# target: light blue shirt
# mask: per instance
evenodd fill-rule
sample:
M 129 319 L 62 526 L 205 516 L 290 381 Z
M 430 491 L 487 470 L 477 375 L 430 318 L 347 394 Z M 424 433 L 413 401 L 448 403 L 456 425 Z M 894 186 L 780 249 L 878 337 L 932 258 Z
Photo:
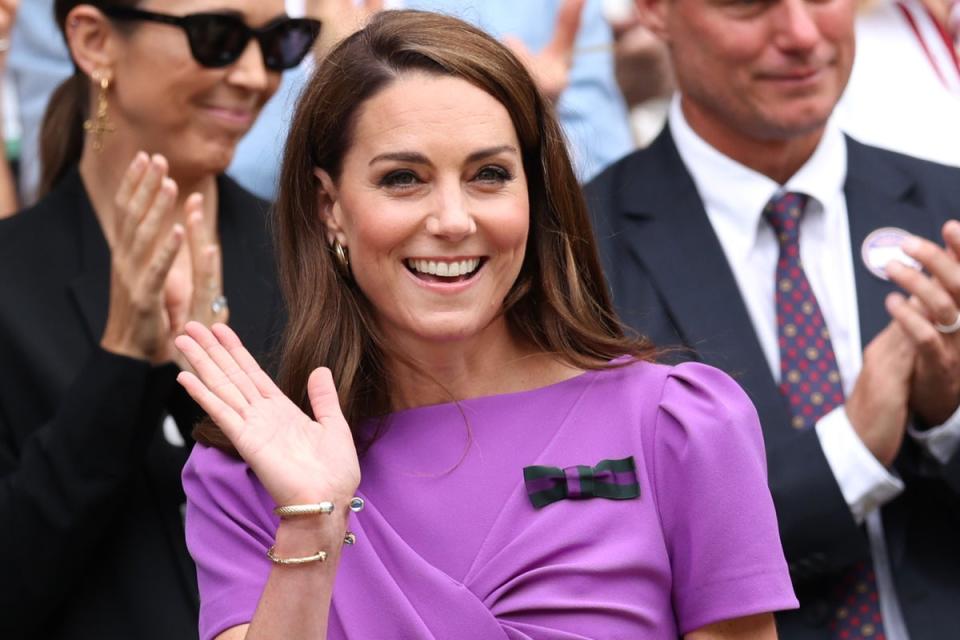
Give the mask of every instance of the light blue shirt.
M 40 177 L 40 166 L 38 145 L 39 131 L 49 98 L 53 92 L 74 70 L 55 19 L 52 0 L 31 0 L 20 4 L 16 21 L 12 34 L 7 73 L 16 90 L 22 129 L 20 173 L 20 185 L 24 203 L 32 202 Z
M 585 182 L 608 164 L 629 152 L 633 146 L 625 105 L 614 76 L 611 32 L 602 13 L 602 0 L 588 0 L 585 6 L 568 87 L 558 102 L 557 111 L 570 145 L 578 174 Z M 21 185 L 27 195 L 32 194 L 39 177 L 37 135 L 48 98 L 58 84 L 73 71 L 68 54 L 53 17 L 52 0 L 32 0 L 22 4 L 15 28 L 9 65 L 17 85 L 23 128 L 22 176 Z M 240 143 L 228 173 L 247 188 L 264 198 L 273 200 L 285 141 L 297 98 L 310 73 L 311 64 L 309 59 L 298 68 L 286 73 L 277 94 L 267 103 L 253 128 Z M 552 37 L 556 14 L 560 0 L 407 0 L 404 5 L 409 8 L 445 12 L 476 24 L 496 37 L 515 35 L 534 53 L 543 48 Z

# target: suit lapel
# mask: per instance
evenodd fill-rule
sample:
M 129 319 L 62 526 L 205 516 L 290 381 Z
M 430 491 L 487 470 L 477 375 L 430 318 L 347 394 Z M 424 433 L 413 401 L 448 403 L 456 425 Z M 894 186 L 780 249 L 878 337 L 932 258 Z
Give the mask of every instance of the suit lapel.
M 644 264 L 684 344 L 696 349 L 702 361 L 724 370 L 736 378 L 755 403 L 763 425 L 781 426 L 789 421 L 785 405 L 772 376 L 731 270 L 691 178 L 678 154 L 667 129 L 648 150 L 655 160 L 633 175 L 644 175 L 643 181 L 634 181 L 622 194 L 620 207 L 627 215 L 626 239 L 635 258 Z M 790 430 L 770 429 L 769 438 Z
M 78 171 L 74 171 L 66 177 L 57 197 L 59 201 L 52 205 L 71 217 L 75 217 L 80 255 L 80 271 L 68 286 L 85 324 L 89 337 L 94 344 L 99 343 L 105 327 L 109 304 L 110 252 L 98 220 L 87 195 Z
M 874 230 L 885 227 L 897 227 L 915 235 L 935 239 L 939 239 L 939 230 L 929 213 L 911 203 L 909 197 L 916 185 L 914 180 L 888 163 L 881 162 L 877 154 L 861 144 L 848 138 L 848 174 L 844 189 L 847 204 L 862 342 L 864 348 L 891 320 L 884 306 L 885 296 L 898 288 L 872 274 L 866 267 L 861 255 L 862 242 Z

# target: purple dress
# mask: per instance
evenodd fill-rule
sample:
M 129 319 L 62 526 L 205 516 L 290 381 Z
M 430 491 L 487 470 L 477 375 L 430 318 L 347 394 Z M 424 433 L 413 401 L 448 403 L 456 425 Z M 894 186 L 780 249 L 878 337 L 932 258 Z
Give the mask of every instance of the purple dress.
M 567 640 L 592 638 L 671 639 L 715 621 L 797 607 L 778 535 L 775 512 L 766 483 L 765 456 L 756 412 L 740 388 L 721 371 L 696 363 L 670 367 L 639 362 L 623 368 L 589 372 L 541 389 L 407 410 L 391 415 L 388 430 L 362 461 L 364 511 L 350 517 L 358 544 L 344 549 L 334 588 L 328 638 L 340 640 L 455 638 L 459 640 L 522 639 Z M 201 600 L 200 633 L 203 640 L 251 620 L 272 566 L 264 553 L 273 542 L 278 520 L 271 512 L 275 505 L 248 467 L 216 450 L 197 445 L 184 471 L 187 543 L 197 565 Z M 565 468 L 633 457 L 640 495 L 633 499 L 562 499 L 535 509 L 524 484 L 523 468 L 535 465 Z

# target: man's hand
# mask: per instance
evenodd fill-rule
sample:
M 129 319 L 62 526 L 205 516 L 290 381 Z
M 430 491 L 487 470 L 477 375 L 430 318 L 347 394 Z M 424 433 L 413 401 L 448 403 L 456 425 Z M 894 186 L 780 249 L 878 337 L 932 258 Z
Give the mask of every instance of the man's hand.
M 943 327 L 953 324 L 960 318 L 960 263 L 957 258 L 960 253 L 960 222 L 953 220 L 945 224 L 942 231 L 946 249 L 930 241 L 914 236 L 902 246 L 906 253 L 922 264 L 927 274 L 894 262 L 886 267 L 890 277 L 911 296 L 908 301 L 898 294 L 893 294 L 888 302 L 888 309 L 905 334 L 915 345 L 917 354 L 910 397 L 910 406 L 923 421 L 930 425 L 943 424 L 960 407 L 960 332 L 944 332 Z
M 865 445 L 883 465 L 889 467 L 897 456 L 904 437 L 908 413 L 908 405 L 915 354 L 915 348 L 898 323 L 893 321 L 869 343 L 863 352 L 863 366 L 853 390 L 845 403 L 845 410 L 854 429 Z

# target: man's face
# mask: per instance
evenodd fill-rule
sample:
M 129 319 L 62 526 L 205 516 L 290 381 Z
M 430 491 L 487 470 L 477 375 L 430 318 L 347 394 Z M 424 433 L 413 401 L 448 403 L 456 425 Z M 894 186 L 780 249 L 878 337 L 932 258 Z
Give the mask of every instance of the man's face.
M 661 0 L 662 36 L 668 39 L 678 83 L 683 95 L 684 112 L 695 129 L 723 136 L 744 136 L 757 140 L 787 140 L 817 131 L 823 127 L 845 88 L 853 64 L 855 0 Z

